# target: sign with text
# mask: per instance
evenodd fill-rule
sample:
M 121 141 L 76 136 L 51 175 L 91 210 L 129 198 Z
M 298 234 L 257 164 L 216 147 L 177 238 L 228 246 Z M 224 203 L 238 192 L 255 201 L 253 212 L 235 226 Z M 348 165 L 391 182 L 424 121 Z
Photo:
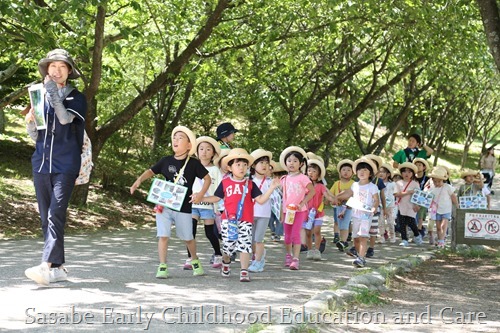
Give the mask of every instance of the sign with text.
M 469 212 L 465 214 L 464 233 L 464 237 L 467 238 L 487 239 L 496 240 L 500 240 L 500 214 L 474 213 Z

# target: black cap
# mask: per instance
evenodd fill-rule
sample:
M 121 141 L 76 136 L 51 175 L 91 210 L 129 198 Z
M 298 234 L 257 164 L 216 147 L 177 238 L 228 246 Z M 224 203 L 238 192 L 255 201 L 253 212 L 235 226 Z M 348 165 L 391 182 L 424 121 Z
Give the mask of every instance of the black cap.
M 223 123 L 217 127 L 216 134 L 217 132 L 217 140 L 219 140 L 230 135 L 230 134 L 238 132 L 238 131 L 231 123 L 227 122 L 225 123 Z

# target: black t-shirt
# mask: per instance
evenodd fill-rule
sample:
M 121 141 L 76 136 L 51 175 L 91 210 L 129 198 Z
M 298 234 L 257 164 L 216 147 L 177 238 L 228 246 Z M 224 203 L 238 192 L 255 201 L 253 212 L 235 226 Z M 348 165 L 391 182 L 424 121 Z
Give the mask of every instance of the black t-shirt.
M 424 190 L 425 185 L 429 179 L 429 177 L 428 177 L 424 174 L 422 178 L 415 177 L 415 180 L 419 183 L 421 191 L 422 190 Z
M 188 213 L 192 213 L 192 204 L 188 202 L 191 200 L 192 188 L 194 182 L 196 178 L 203 179 L 208 174 L 208 170 L 203 166 L 199 160 L 193 157 L 190 157 L 182 175 L 177 182 L 177 184 L 188 187 L 187 193 L 181 208 L 180 212 Z M 167 181 L 174 182 L 177 177 L 178 173 L 184 165 L 186 159 L 180 160 L 175 159 L 173 156 L 166 156 L 159 160 L 151 169 L 154 174 L 162 174 Z

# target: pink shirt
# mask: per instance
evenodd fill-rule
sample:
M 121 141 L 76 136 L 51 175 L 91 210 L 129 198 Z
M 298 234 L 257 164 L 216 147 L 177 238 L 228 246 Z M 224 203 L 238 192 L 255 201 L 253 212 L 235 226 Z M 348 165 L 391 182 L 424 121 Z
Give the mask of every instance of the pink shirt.
M 328 191 L 328 190 L 323 183 L 318 183 L 314 184 L 315 194 L 311 200 L 307 203 L 308 209 L 309 209 L 313 208 L 317 210 L 321 205 L 323 201 L 324 195 L 324 193 Z M 325 214 L 324 210 L 321 211 L 316 213 L 316 218 L 319 218 L 324 216 Z
M 309 191 L 307 188 L 307 184 L 311 184 L 311 180 L 307 176 L 303 174 L 296 174 L 292 175 L 286 175 L 281 178 L 281 185 L 283 189 L 283 204 L 282 206 L 283 212 L 286 212 L 287 205 L 292 204 L 298 205 L 302 201 Z M 305 205 L 298 211 L 308 211 L 307 205 Z
M 414 204 L 410 202 L 411 195 L 407 195 L 400 198 L 396 198 L 396 202 L 398 206 L 400 214 L 404 216 L 409 216 L 415 218 L 417 213 L 413 210 Z M 395 193 L 406 192 L 417 189 L 420 189 L 420 185 L 415 181 L 411 181 L 409 184 L 403 180 L 401 180 L 396 183 Z

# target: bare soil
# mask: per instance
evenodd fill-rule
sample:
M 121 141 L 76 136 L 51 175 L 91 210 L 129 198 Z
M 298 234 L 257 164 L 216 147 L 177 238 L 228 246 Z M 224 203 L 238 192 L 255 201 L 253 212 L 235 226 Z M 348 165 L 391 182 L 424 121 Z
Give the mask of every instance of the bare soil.
M 346 332 L 400 332 L 406 330 L 410 332 L 500 332 L 500 313 L 499 309 L 500 291 L 500 265 L 498 257 L 478 258 L 466 258 L 453 255 L 438 254 L 436 258 L 424 263 L 411 272 L 403 276 L 395 276 L 390 283 L 390 290 L 382 295 L 387 304 L 372 306 L 360 306 L 350 311 L 359 315 L 366 313 L 364 323 L 361 317 L 356 324 L 353 320 L 341 329 Z M 322 331 L 337 331 L 338 327 L 324 327 Z

